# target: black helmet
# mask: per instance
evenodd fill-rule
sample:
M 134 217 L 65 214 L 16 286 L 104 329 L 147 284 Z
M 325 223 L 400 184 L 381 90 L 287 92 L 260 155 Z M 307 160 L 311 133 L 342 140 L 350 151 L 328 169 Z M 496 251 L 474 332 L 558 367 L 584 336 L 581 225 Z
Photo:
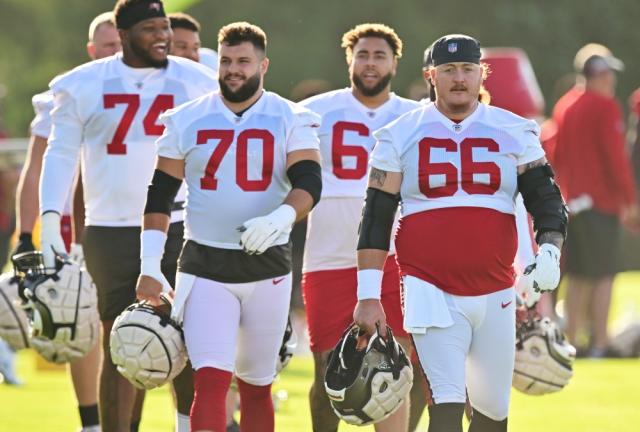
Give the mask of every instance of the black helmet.
M 383 420 L 397 410 L 411 389 L 413 378 L 413 373 L 411 365 L 401 346 L 397 342 L 393 336 L 391 328 L 387 327 L 387 337 L 383 338 L 377 331 L 370 339 L 366 348 L 362 350 L 356 350 L 360 328 L 352 324 L 346 331 L 330 355 L 325 377 L 325 387 L 336 415 L 350 424 L 365 425 Z

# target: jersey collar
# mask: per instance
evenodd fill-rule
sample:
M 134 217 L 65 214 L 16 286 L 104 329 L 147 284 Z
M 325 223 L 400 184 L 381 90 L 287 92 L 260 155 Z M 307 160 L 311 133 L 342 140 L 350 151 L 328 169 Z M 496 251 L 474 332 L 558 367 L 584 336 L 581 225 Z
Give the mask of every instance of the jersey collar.
M 473 113 L 472 113 L 462 121 L 458 123 L 453 121 L 440 112 L 437 108 L 435 103 L 429 105 L 425 108 L 431 110 L 432 114 L 438 121 L 446 126 L 450 130 L 457 134 L 464 132 L 468 127 L 471 124 L 480 117 L 486 108 L 485 104 L 479 102 L 476 108 Z

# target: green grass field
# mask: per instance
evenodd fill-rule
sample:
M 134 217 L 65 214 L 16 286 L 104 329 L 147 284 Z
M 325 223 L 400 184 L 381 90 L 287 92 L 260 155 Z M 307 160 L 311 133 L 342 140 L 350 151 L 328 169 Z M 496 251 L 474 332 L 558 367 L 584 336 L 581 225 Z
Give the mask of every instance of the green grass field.
M 630 432 L 640 430 L 640 360 L 578 360 L 575 365 L 575 375 L 569 386 L 559 393 L 540 397 L 527 396 L 513 391 L 509 431 L 524 432 Z M 70 380 L 64 372 L 37 371 L 35 354 L 25 350 L 19 357 L 19 372 L 26 385 L 19 387 L 0 385 L 0 431 L 38 431 L 69 432 L 77 430 L 79 423 Z M 293 359 L 274 386 L 274 392 L 280 394 L 276 416 L 276 430 L 284 432 L 311 432 L 307 395 L 312 374 L 313 362 L 308 356 Z M 141 428 L 142 432 L 171 431 L 173 423 L 173 409 L 170 395 L 166 387 L 148 393 Z M 640 308 L 640 273 L 624 273 L 617 278 L 612 309 L 612 320 L 619 318 L 628 307 Z M 373 431 L 373 427 L 358 428 L 341 426 L 340 431 Z M 418 430 L 423 432 L 427 430 L 426 415 Z

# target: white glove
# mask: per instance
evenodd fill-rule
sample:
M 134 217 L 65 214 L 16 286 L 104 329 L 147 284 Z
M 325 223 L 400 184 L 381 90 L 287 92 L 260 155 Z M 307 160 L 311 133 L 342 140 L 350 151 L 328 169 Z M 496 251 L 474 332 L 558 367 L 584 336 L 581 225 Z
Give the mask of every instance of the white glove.
M 245 222 L 237 229 L 242 233 L 240 244 L 245 252 L 249 254 L 261 254 L 274 244 L 282 232 L 286 230 L 290 230 L 297 217 L 295 209 L 291 206 L 286 204 L 282 204 L 277 209 L 265 216 L 253 218 Z
M 79 266 L 83 267 L 85 264 L 83 249 L 82 245 L 77 243 L 72 243 L 70 246 L 69 256 L 71 260 L 78 264 Z
M 45 268 L 50 269 L 56 269 L 56 253 L 61 254 L 67 254 L 66 248 L 61 233 L 61 216 L 56 212 L 49 211 L 41 216 L 41 247 Z
M 527 308 L 531 308 L 538 302 L 540 298 L 542 293 L 534 290 L 533 285 L 533 272 L 523 273 L 518 279 L 516 286 L 516 290 L 524 302 Z M 531 264 L 525 271 L 529 270 L 529 267 L 534 266 Z
M 167 236 L 164 232 L 157 230 L 144 230 L 141 234 L 141 275 L 149 276 L 156 280 L 162 284 L 162 292 L 167 293 L 174 291 L 161 270 L 161 263 Z
M 554 290 L 558 286 L 560 279 L 560 261 L 561 251 L 555 246 L 549 243 L 545 243 L 540 246 L 537 254 L 535 258 L 535 262 L 526 268 L 521 278 L 524 286 L 522 291 L 528 294 L 532 292 L 540 293 Z

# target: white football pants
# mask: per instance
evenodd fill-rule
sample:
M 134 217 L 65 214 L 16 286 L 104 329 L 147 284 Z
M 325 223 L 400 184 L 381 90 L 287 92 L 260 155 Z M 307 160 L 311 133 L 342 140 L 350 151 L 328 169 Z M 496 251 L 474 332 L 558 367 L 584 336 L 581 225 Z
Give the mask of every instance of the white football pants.
M 443 293 L 454 325 L 445 328 L 429 327 L 424 334 L 411 334 L 422 368 L 425 373 L 432 393 L 433 403 L 465 403 L 467 391 L 472 407 L 488 417 L 499 422 L 507 417 L 514 364 L 515 348 L 515 296 L 513 287 L 490 294 L 479 296 L 457 296 Z
M 205 367 L 211 367 L 231 372 L 244 381 L 252 385 L 263 386 L 273 382 L 276 372 L 276 361 L 287 323 L 293 278 L 289 275 L 250 283 L 232 284 L 218 282 L 196 276 L 185 305 L 183 328 L 188 355 L 195 370 Z

